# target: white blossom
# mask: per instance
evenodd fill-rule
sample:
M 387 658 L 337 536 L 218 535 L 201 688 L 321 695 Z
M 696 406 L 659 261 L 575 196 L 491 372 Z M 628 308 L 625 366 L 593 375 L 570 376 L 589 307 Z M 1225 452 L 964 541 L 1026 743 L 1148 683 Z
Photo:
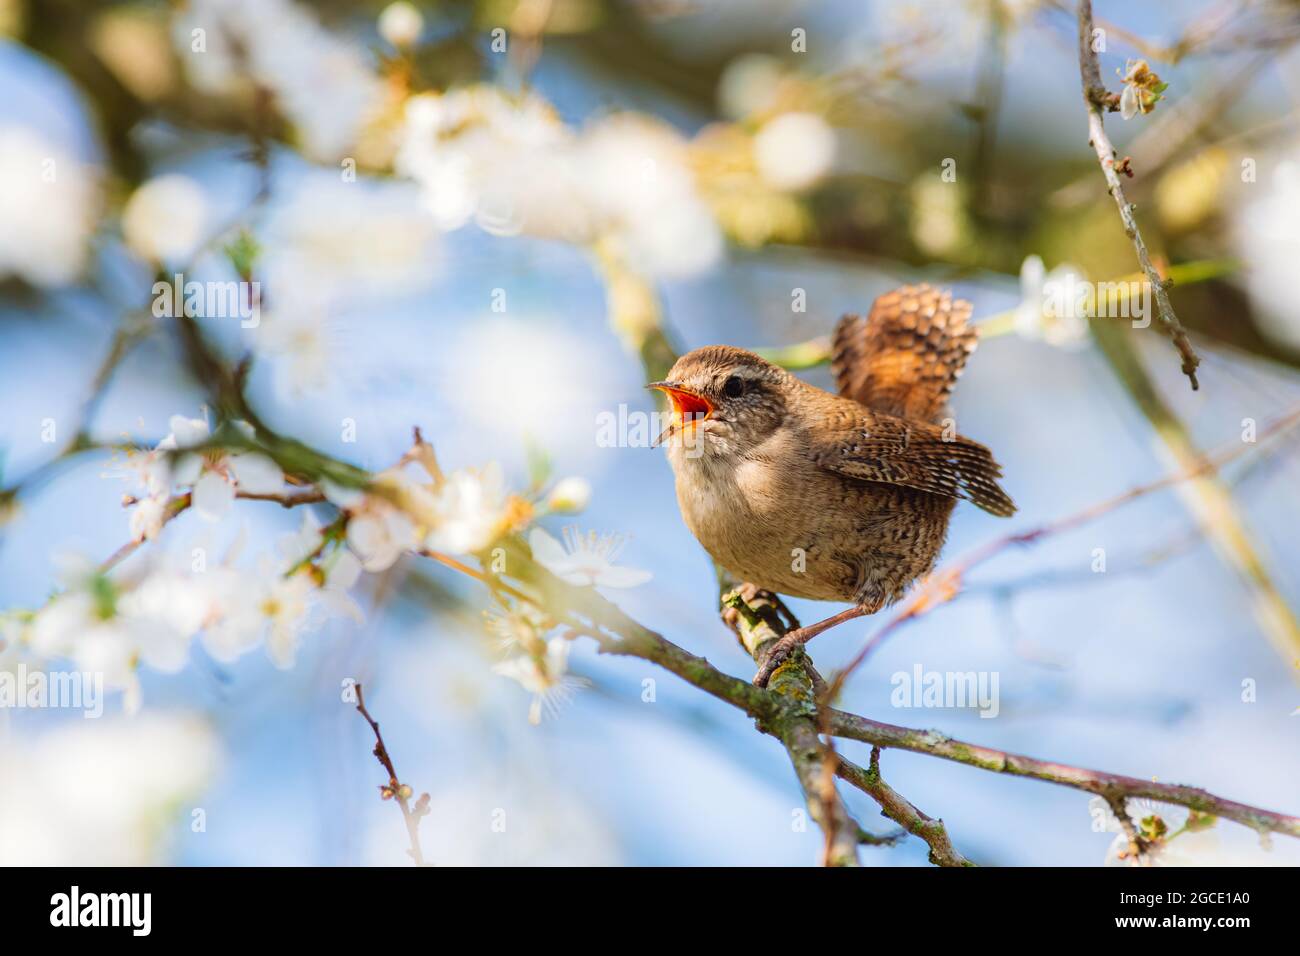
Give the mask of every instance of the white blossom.
M 529 723 L 536 725 L 540 723 L 544 710 L 553 716 L 557 714 L 559 707 L 569 699 L 576 690 L 585 684 L 584 680 L 567 675 L 567 663 L 570 641 L 557 636 L 546 643 L 544 652 L 540 654 L 524 653 L 494 665 L 493 672 L 516 681 L 534 696 L 529 711 Z
M 239 573 L 229 576 L 225 582 L 228 588 L 218 616 L 205 630 L 201 639 L 206 650 L 217 660 L 230 663 L 264 643 L 268 657 L 277 668 L 287 669 L 293 666 L 302 635 L 319 623 L 312 614 L 318 589 L 310 574 L 303 570 L 286 576 L 283 567 L 265 555 L 254 573 Z
M 192 807 L 218 768 L 220 753 L 217 739 L 209 727 L 197 718 L 181 715 L 141 715 L 129 720 L 96 720 L 65 723 L 32 739 L 18 735 L 0 739 L 0 841 L 6 864 L 26 866 L 129 866 L 165 864 L 172 858 L 168 835 L 176 833 L 180 808 Z
M 258 237 L 265 249 L 263 268 L 269 285 L 283 291 L 283 286 L 311 286 L 321 301 L 368 300 L 377 294 L 392 296 L 414 290 L 430 279 L 435 261 L 437 230 L 419 207 L 419 188 L 410 183 L 362 178 L 346 182 L 335 172 L 315 172 L 302 176 L 271 209 Z M 291 302 L 300 298 L 290 291 Z
M 404 49 L 413 45 L 419 38 L 424 26 L 423 17 L 417 8 L 405 0 L 398 0 L 387 5 L 380 13 L 377 24 L 378 33 L 388 42 L 398 49 Z
M 1030 255 L 1022 264 L 1020 275 L 1021 299 L 1015 314 L 1016 331 L 1026 338 L 1040 339 L 1052 345 L 1065 348 L 1081 347 L 1089 337 L 1088 306 L 1092 290 L 1082 273 L 1068 264 L 1059 265 L 1048 273 L 1040 256 Z
M 434 494 L 433 507 L 437 520 L 426 538 L 427 548 L 461 554 L 478 552 L 492 544 L 503 531 L 509 516 L 509 502 L 502 471 L 497 463 L 493 462 L 481 469 L 463 469 L 448 474 Z
M 1137 831 L 1151 840 L 1138 856 L 1133 854 L 1127 834 L 1105 799 L 1097 795 L 1088 801 L 1092 819 L 1102 821 L 1104 832 L 1115 834 L 1104 859 L 1105 866 L 1185 867 L 1190 866 L 1254 866 L 1269 865 L 1273 862 L 1268 855 L 1272 845 L 1266 834 L 1259 837 L 1258 849 L 1239 842 L 1232 844 L 1222 838 L 1213 817 L 1204 816 L 1195 824 L 1189 810 L 1182 806 L 1160 803 L 1141 798 L 1125 800 L 1125 810 Z M 1144 826 L 1143 821 L 1156 816 L 1164 824 L 1162 832 L 1152 834 L 1153 826 Z
M 188 176 L 169 174 L 151 179 L 139 187 L 127 202 L 122 215 L 123 236 L 129 249 L 149 262 L 176 262 L 186 260 L 196 252 L 204 238 L 208 219 L 207 203 L 201 188 Z
M 1125 84 L 1120 99 L 1121 115 L 1124 120 L 1133 119 L 1140 111 L 1140 89 L 1132 84 Z
M 584 133 L 581 159 L 582 179 L 596 225 L 596 236 L 611 239 L 623 260 L 633 269 L 654 278 L 680 278 L 701 273 L 720 260 L 723 249 L 723 235 L 710 209 L 698 195 L 682 137 L 668 126 L 637 115 L 621 114 L 603 119 Z
M 570 476 L 558 481 L 545 498 L 545 508 L 552 512 L 579 512 L 585 509 L 590 501 L 592 490 L 590 483 L 582 477 Z
M 253 340 L 253 347 L 259 356 L 270 360 L 277 393 L 282 400 L 293 401 L 307 394 L 321 392 L 329 386 L 343 350 L 339 340 L 340 324 L 325 302 L 310 287 L 292 286 L 289 295 L 275 300 L 276 306 L 263 312 Z
M 250 336 L 251 347 L 272 366 L 278 392 L 285 400 L 323 390 L 334 382 L 338 367 L 346 367 L 347 351 L 343 334 L 350 309 L 372 308 L 385 298 L 407 294 L 423 286 L 436 273 L 438 229 L 420 206 L 418 188 L 414 184 L 363 179 L 346 183 L 335 173 L 319 172 L 306 175 L 272 207 L 258 238 L 265 250 L 259 270 L 266 287 L 275 289 Z
M 414 524 L 409 517 L 399 510 L 390 507 L 357 515 L 349 521 L 347 531 L 348 544 L 361 561 L 361 566 L 368 572 L 380 572 L 392 566 L 403 553 L 419 546 Z
M 572 528 L 564 528 L 564 544 L 540 528 L 532 528 L 527 539 L 534 558 L 559 578 L 571 584 L 625 588 L 636 587 L 649 581 L 653 575 L 649 571 L 617 566 L 614 562 L 626 541 L 621 535 L 598 535 L 593 531 L 583 535 Z
M 170 474 L 171 481 L 182 486 L 192 486 L 191 508 L 207 520 L 220 520 L 228 514 L 239 490 L 249 494 L 274 494 L 283 490 L 284 473 L 268 458 L 256 452 L 226 452 L 218 450 L 182 455 Z M 210 425 L 204 420 L 175 415 L 170 420 L 171 433 L 158 444 L 156 451 L 180 451 L 204 444 L 211 436 Z M 236 422 L 234 426 L 250 435 L 252 431 L 248 424 Z
M 204 577 L 213 599 L 213 614 L 200 635 L 200 642 L 209 655 L 218 662 L 229 664 L 258 647 L 263 641 L 265 628 L 259 599 L 264 583 L 259 577 L 233 567 L 223 566 L 216 568 L 209 568 Z M 275 569 L 268 567 L 268 574 L 275 575 Z
M 331 161 L 342 157 L 383 102 L 383 85 L 369 67 L 362 49 L 322 28 L 312 11 L 289 0 L 192 0 L 174 22 L 173 37 L 179 55 L 194 86 L 205 93 L 230 94 L 253 82 L 273 92 L 275 103 L 297 130 L 304 152 L 314 160 Z M 195 30 L 201 30 L 203 49 L 196 50 Z
M 1120 111 L 1123 119 L 1128 120 L 1138 115 L 1151 112 L 1162 97 L 1162 94 L 1167 87 L 1156 74 L 1151 71 L 1146 60 L 1128 60 L 1123 75 L 1124 87 L 1120 97 Z
M 1258 307 L 1258 319 L 1265 332 L 1279 344 L 1300 349 L 1300 302 L 1295 293 L 1296 265 L 1300 260 L 1300 164 L 1292 158 L 1278 161 L 1260 160 L 1260 170 L 1272 168 L 1272 173 L 1259 183 L 1243 190 L 1242 202 L 1233 206 L 1236 213 L 1231 235 L 1238 257 L 1252 265 L 1242 286 Z M 1300 142 L 1289 146 L 1293 156 L 1300 147 Z
M 402 143 L 395 162 L 396 171 L 421 183 L 427 208 L 443 229 L 455 229 L 472 220 L 496 234 L 526 234 L 584 244 L 608 241 L 629 266 L 651 277 L 695 275 L 719 259 L 723 246 L 721 230 L 697 192 L 684 139 L 666 125 L 630 114 L 605 117 L 578 133 L 561 124 L 548 103 L 530 93 L 511 99 L 492 86 L 478 86 L 441 94 L 423 94 L 408 101 Z
M 720 78 L 717 97 L 720 108 L 723 114 L 733 119 L 740 120 L 766 111 L 771 108 L 775 100 L 783 78 L 784 70 L 780 60 L 768 54 L 748 53 L 735 58 L 728 63 Z
M 153 540 L 159 535 L 165 522 L 170 501 L 165 486 L 137 500 L 131 512 L 128 524 L 131 537 L 134 542 Z
M 72 284 L 84 271 L 88 257 L 88 243 L 99 211 L 100 191 L 95 172 L 31 128 L 0 125 L 0 279 L 13 274 L 43 289 Z
M 277 668 L 287 669 L 293 666 L 302 633 L 308 625 L 309 598 L 316 586 L 307 575 L 300 572 L 288 576 L 272 575 L 262 590 L 259 608 L 267 624 L 266 643 L 268 655 Z
M 304 510 L 298 531 L 282 535 L 278 541 L 283 570 L 264 558 L 259 571 L 259 582 L 252 597 L 263 624 L 268 655 L 277 668 L 287 669 L 293 666 L 301 637 L 305 632 L 315 629 L 328 617 L 347 616 L 359 624 L 363 619 L 361 610 L 346 592 L 357 580 L 361 570 L 359 562 L 343 548 L 319 559 L 325 575 L 322 587 L 306 570 L 298 567 L 308 558 L 325 550 L 320 524 L 310 510 Z
M 407 513 L 381 495 L 358 489 L 348 489 L 326 482 L 323 489 L 330 501 L 348 512 L 346 539 L 351 550 L 360 560 L 362 569 L 372 573 L 386 570 L 393 565 L 404 552 L 418 548 L 420 541 L 415 522 Z M 433 507 L 431 493 L 400 469 L 390 469 L 375 476 L 374 482 L 388 484 L 404 495 L 427 499 L 429 510 Z
M 507 651 L 522 651 L 534 652 L 545 647 L 543 636 L 547 630 L 554 626 L 541 609 L 531 604 L 522 603 L 508 611 L 491 610 L 484 612 L 484 624 L 489 633 L 496 637 L 501 649 Z
M 81 670 L 103 675 L 106 689 L 127 691 L 127 710 L 134 710 L 140 701 L 136 668 L 140 663 L 160 672 L 177 673 L 187 664 L 190 640 L 202 624 L 206 611 L 205 595 L 193 581 L 165 569 L 154 569 L 131 589 L 122 590 L 87 561 L 77 557 L 63 558 L 61 576 L 67 586 L 37 612 L 29 633 L 29 647 L 41 658 L 68 658 Z
M 424 93 L 408 99 L 402 140 L 394 165 L 397 171 L 421 183 L 426 206 L 441 229 L 453 230 L 469 222 L 481 208 L 495 206 L 499 215 L 512 199 L 543 201 L 548 195 L 566 194 L 576 186 L 561 165 L 548 162 L 570 144 L 572 137 L 546 102 L 530 92 L 511 100 L 494 86 L 481 85 L 442 93 Z M 515 177 L 530 166 L 534 171 L 521 183 Z M 538 163 L 547 163 L 546 175 L 538 175 Z
M 813 113 L 791 112 L 778 115 L 764 124 L 755 137 L 754 152 L 758 172 L 764 180 L 777 189 L 794 191 L 808 189 L 830 170 L 836 151 L 836 135 L 824 118 Z

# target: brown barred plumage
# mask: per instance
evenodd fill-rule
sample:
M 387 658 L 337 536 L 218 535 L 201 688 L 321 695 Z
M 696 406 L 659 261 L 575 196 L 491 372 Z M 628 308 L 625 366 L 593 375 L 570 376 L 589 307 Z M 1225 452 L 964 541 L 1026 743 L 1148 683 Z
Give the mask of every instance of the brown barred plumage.
M 913 581 L 932 570 L 943 545 L 955 501 L 963 498 L 998 516 L 1012 515 L 1016 507 L 997 482 L 1002 472 L 987 447 L 957 434 L 945 417 L 952 388 L 976 342 L 968 303 L 926 286 L 900 288 L 879 298 L 866 318 L 846 316 L 834 335 L 833 370 L 841 395 L 827 393 L 744 350 L 719 345 L 698 349 L 678 359 L 663 387 L 681 410 L 708 410 L 702 421 L 670 427 L 669 457 L 676 474 L 679 505 L 688 526 L 717 562 L 742 579 L 764 589 L 807 598 L 850 601 L 871 612 L 901 597 Z
M 868 316 L 846 315 L 839 321 L 833 337 L 832 368 L 839 393 L 871 409 L 907 419 L 934 423 L 944 416 L 951 391 L 978 339 L 975 327 L 967 323 L 973 307 L 967 300 L 953 300 L 950 293 L 924 285 L 902 287 L 877 298 Z

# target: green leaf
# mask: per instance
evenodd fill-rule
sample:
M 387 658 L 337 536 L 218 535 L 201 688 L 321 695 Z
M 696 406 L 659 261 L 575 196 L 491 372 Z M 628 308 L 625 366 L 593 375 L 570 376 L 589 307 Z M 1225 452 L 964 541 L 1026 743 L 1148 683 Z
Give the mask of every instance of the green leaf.
M 248 281 L 252 275 L 255 263 L 260 254 L 260 247 L 252 233 L 246 229 L 242 229 L 233 241 L 224 246 L 224 251 L 235 270 L 242 280 Z
M 553 467 L 551 459 L 547 451 L 542 447 L 530 439 L 527 443 L 526 450 L 530 482 L 534 490 L 540 489 L 549 480 Z

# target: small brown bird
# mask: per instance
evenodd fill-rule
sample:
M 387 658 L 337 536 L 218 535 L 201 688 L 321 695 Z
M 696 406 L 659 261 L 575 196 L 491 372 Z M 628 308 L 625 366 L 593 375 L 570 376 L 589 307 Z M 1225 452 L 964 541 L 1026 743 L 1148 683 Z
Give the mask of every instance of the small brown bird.
M 651 384 L 671 398 L 673 415 L 660 441 L 667 446 L 680 509 L 688 527 L 717 563 L 741 579 L 768 590 L 798 597 L 853 602 L 854 608 L 791 633 L 768 653 L 754 682 L 762 684 L 792 648 L 839 622 L 874 612 L 901 597 L 912 582 L 934 569 L 957 498 L 967 499 L 996 516 L 1013 515 L 1016 506 L 996 482 L 1002 472 L 987 447 L 958 435 L 945 421 L 949 394 L 977 340 L 969 303 L 922 284 L 900 288 L 878 298 L 867 318 L 845 315 L 834 332 L 831 364 L 840 396 L 817 389 L 749 351 L 726 346 L 701 347 L 679 358 L 664 381 Z

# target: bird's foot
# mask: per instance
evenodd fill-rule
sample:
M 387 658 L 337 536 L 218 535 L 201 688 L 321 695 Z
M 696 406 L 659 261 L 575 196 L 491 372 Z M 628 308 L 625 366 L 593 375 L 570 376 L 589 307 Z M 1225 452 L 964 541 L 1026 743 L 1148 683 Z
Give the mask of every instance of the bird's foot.
M 772 675 L 797 647 L 801 646 L 819 634 L 843 622 L 873 613 L 878 607 L 860 605 L 848 609 L 814 624 L 787 632 L 782 638 L 770 643 L 760 656 L 759 669 L 753 680 L 755 686 L 766 687 Z
M 768 643 L 760 655 L 759 668 L 753 680 L 754 685 L 761 688 L 766 687 L 772 675 L 806 639 L 803 635 L 803 628 L 789 632 L 781 638 Z

